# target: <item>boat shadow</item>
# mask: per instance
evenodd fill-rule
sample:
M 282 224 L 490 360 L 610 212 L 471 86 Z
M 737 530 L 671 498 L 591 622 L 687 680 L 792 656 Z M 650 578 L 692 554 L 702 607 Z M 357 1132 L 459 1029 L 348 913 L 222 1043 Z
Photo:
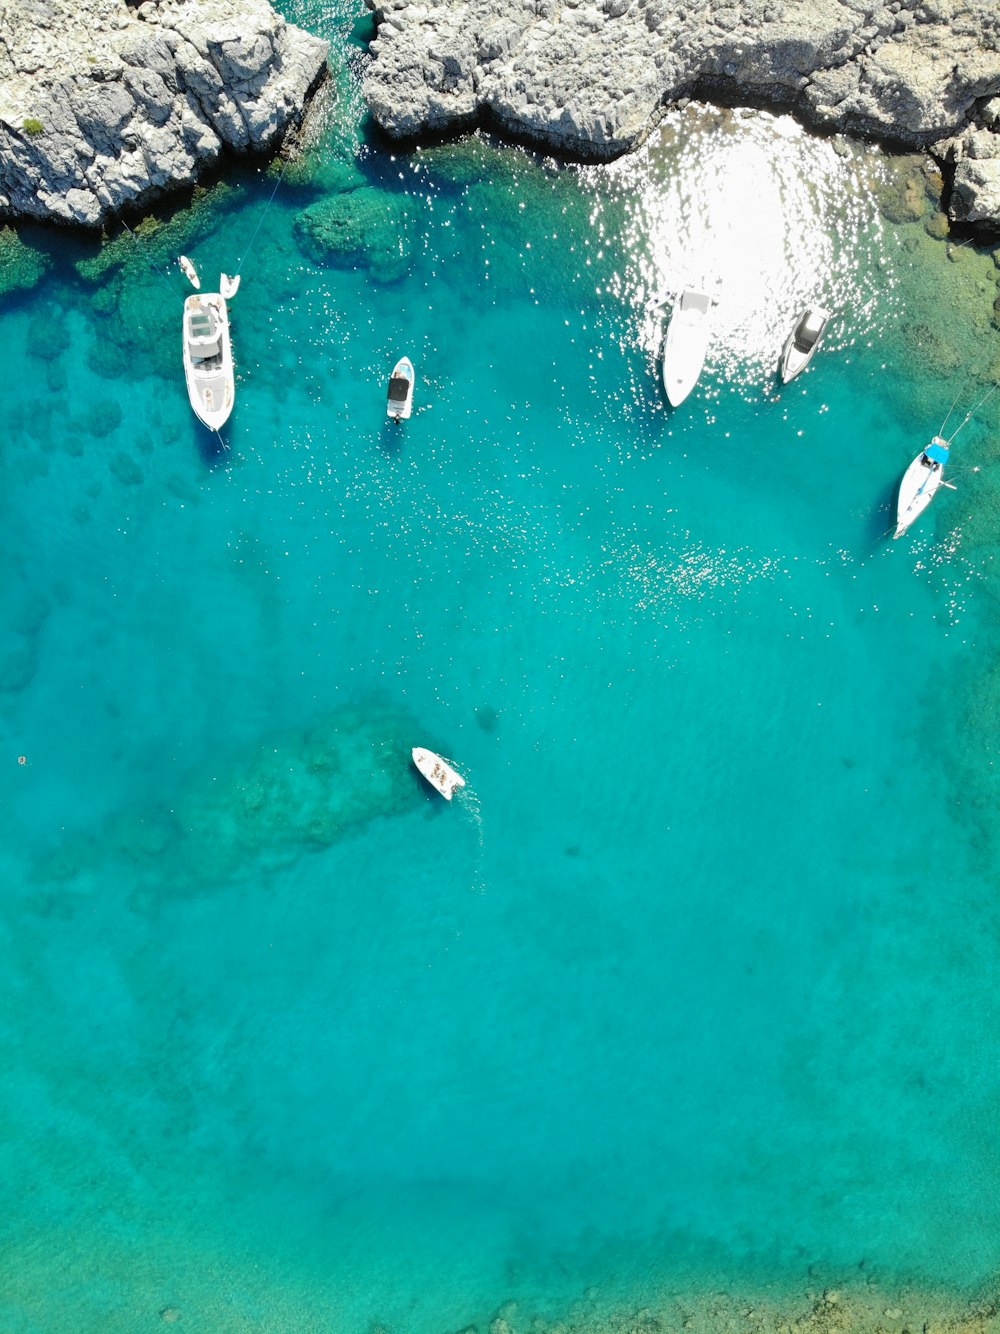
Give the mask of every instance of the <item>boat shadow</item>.
M 898 480 L 893 480 L 886 483 L 881 491 L 861 513 L 865 521 L 864 540 L 872 553 L 891 539 L 895 530 L 895 504 L 898 493 Z
M 194 427 L 195 445 L 199 456 L 204 466 L 211 470 L 228 466 L 231 458 L 231 451 L 227 442 L 220 432 L 208 430 L 200 426 Z
M 382 455 L 388 458 L 394 458 L 401 454 L 403 447 L 405 433 L 401 422 L 386 418 L 383 422 L 378 435 L 377 448 Z

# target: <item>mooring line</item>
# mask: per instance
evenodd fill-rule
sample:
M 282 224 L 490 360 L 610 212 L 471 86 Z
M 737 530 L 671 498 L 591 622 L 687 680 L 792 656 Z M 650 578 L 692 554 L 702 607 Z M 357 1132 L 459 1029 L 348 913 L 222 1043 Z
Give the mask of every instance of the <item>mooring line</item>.
M 157 273 L 164 282 L 170 291 L 172 296 L 176 296 L 176 289 L 161 268 L 151 260 L 147 254 L 145 258 L 148 267 Z M 142 248 L 142 243 L 139 237 L 127 223 L 124 219 L 121 219 L 122 224 L 139 247 Z
M 289 161 L 287 157 L 282 164 L 280 173 L 255 229 L 245 252 L 241 259 L 234 276 L 238 276 L 251 251 L 271 205 L 284 176 Z

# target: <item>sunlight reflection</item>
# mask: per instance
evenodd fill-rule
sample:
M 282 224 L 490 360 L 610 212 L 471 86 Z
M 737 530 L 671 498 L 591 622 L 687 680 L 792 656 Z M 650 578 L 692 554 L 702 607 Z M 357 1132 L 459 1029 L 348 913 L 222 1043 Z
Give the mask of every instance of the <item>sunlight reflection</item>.
M 619 296 L 637 309 L 637 342 L 653 357 L 659 352 L 667 310 L 649 308 L 651 299 L 690 285 L 719 293 L 708 365 L 724 370 L 727 382 L 757 386 L 770 377 L 784 339 L 799 313 L 809 304 L 822 304 L 836 312 L 828 337 L 835 344 L 843 324 L 835 316 L 848 314 L 852 336 L 863 336 L 872 326 L 876 290 L 886 287 L 884 278 L 862 271 L 856 256 L 880 237 L 882 226 L 871 191 L 859 187 L 859 177 L 873 169 L 863 155 L 839 142 L 811 136 L 791 119 L 752 112 L 721 112 L 694 106 L 670 114 L 644 149 L 615 164 L 612 170 L 631 202 L 630 211 L 634 261 L 628 273 L 619 276 Z

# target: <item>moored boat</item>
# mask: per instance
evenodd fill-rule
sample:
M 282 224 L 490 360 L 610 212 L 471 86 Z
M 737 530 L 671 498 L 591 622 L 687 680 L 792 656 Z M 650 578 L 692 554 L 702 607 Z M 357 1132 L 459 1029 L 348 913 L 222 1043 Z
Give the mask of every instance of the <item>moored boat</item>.
M 949 445 L 941 436 L 935 436 L 932 441 L 911 463 L 904 474 L 900 484 L 897 506 L 897 525 L 893 537 L 898 539 L 929 505 L 936 491 L 943 484 L 943 470 L 949 455 Z
M 184 275 L 196 290 L 200 290 L 200 279 L 196 269 L 193 263 L 188 257 L 182 255 L 178 257 L 178 265 Z
M 681 291 L 674 302 L 663 348 L 662 377 L 668 400 L 675 407 L 684 401 L 696 384 L 702 369 L 707 351 L 711 330 L 710 311 L 714 303 L 711 295 L 689 287 Z
M 415 374 L 413 365 L 405 355 L 396 363 L 389 380 L 387 400 L 387 417 L 397 420 L 403 420 L 411 417 Z
M 789 382 L 805 369 L 817 348 L 830 318 L 830 313 L 821 307 L 811 307 L 804 312 L 787 338 L 783 350 L 781 364 L 781 377 L 784 384 Z
M 417 747 L 412 750 L 413 763 L 422 776 L 446 799 L 450 801 L 455 791 L 465 786 L 465 780 L 440 756 L 425 748 Z
M 230 415 L 234 402 L 234 375 L 227 305 L 221 293 L 204 293 L 187 297 L 184 304 L 182 340 L 186 384 L 192 409 L 206 427 L 218 431 Z

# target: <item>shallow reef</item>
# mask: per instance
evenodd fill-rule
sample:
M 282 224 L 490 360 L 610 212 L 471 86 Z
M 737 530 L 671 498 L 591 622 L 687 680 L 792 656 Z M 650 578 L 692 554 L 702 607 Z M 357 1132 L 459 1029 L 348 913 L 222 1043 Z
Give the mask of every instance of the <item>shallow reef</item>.
M 869 1334 L 985 1334 L 996 1329 L 998 1302 L 992 1295 L 971 1299 L 907 1287 L 882 1286 L 877 1279 L 839 1285 L 807 1284 L 797 1293 L 776 1283 L 748 1284 L 742 1291 L 720 1276 L 717 1286 L 682 1287 L 637 1309 L 600 1312 L 595 1301 L 584 1301 L 558 1321 L 527 1319 L 518 1304 L 510 1302 L 500 1308 L 489 1324 L 489 1334 L 655 1334 L 688 1331 L 693 1334 Z
M 941 240 L 931 234 L 923 219 L 900 225 L 895 229 L 900 240 L 900 267 L 911 270 L 905 277 L 906 309 L 874 353 L 888 365 L 880 383 L 893 400 L 894 410 L 910 421 L 939 423 L 957 395 L 955 426 L 1000 376 L 1000 332 L 996 327 L 995 310 L 1000 294 L 1000 276 L 991 249 Z M 984 427 L 1000 419 L 997 396 L 987 403 L 978 418 Z M 959 438 L 964 451 L 972 431 Z M 942 310 L 949 311 L 949 318 L 942 320 Z
M 409 271 L 412 255 L 413 208 L 408 200 L 368 186 L 362 186 L 322 200 L 304 210 L 296 220 L 295 233 L 304 252 L 316 265 L 363 265 L 377 282 L 390 283 L 403 277 Z
M 74 263 L 75 276 L 90 289 L 86 304 L 95 324 L 94 342 L 87 359 L 90 368 L 105 379 L 116 380 L 152 373 L 173 379 L 176 372 L 180 304 L 190 290 L 179 274 L 176 263 L 178 255 L 188 253 L 197 258 L 198 246 L 207 243 L 224 218 L 224 206 L 235 188 L 221 182 L 211 189 L 196 189 L 189 206 L 161 214 L 150 214 L 134 227 L 103 237 L 97 250 Z M 176 297 L 176 305 L 168 299 L 170 293 Z
M 96 250 L 75 262 L 74 271 L 84 283 L 94 286 L 103 284 L 107 278 L 125 272 L 158 268 L 169 271 L 180 253 L 193 250 L 218 226 L 225 206 L 235 192 L 235 187 L 221 181 L 210 187 L 194 187 L 189 205 L 149 213 L 132 228 L 125 226 L 109 234 L 103 232 Z
M 181 892 L 195 892 L 239 874 L 244 867 L 286 866 L 307 852 L 323 850 L 375 818 L 396 816 L 418 806 L 424 795 L 410 761 L 410 739 L 420 731 L 406 713 L 381 704 L 348 708 L 321 718 L 300 732 L 264 738 L 254 751 L 225 757 L 212 756 L 157 807 L 133 806 L 116 814 L 97 833 L 72 835 L 35 866 L 36 880 L 63 881 L 96 873 L 107 856 L 126 859 L 140 880 L 146 875 L 174 883 Z M 128 485 L 141 477 L 119 476 Z
M 70 346 L 71 338 L 64 318 L 53 318 L 49 314 L 32 317 L 28 328 L 27 347 L 30 354 L 46 362 L 57 363 Z
M 0 300 L 14 295 L 32 290 L 42 282 L 49 267 L 49 260 L 41 251 L 23 241 L 14 228 L 8 226 L 0 228 Z
M 918 155 L 887 156 L 884 160 L 885 168 L 876 193 L 877 204 L 882 215 L 888 221 L 899 224 L 922 220 L 930 213 L 939 209 L 943 190 L 943 181 L 937 165 L 929 158 Z M 945 228 L 943 234 L 947 234 L 948 227 L 946 214 L 939 212 Z
M 407 739 L 414 734 L 414 724 L 402 713 L 388 708 L 368 709 L 360 707 L 325 717 L 295 736 L 264 741 L 252 756 L 238 758 L 228 769 L 190 784 L 174 809 L 186 857 L 201 866 L 209 857 L 218 865 L 234 869 L 245 859 L 271 855 L 283 862 L 305 850 L 330 846 L 349 831 L 377 817 L 401 814 L 418 804 L 421 794 L 411 767 Z

